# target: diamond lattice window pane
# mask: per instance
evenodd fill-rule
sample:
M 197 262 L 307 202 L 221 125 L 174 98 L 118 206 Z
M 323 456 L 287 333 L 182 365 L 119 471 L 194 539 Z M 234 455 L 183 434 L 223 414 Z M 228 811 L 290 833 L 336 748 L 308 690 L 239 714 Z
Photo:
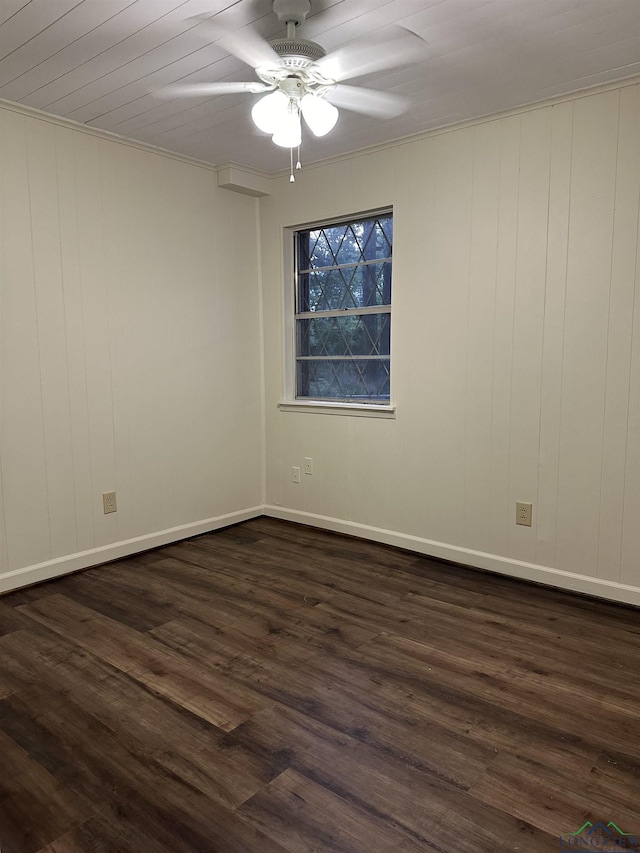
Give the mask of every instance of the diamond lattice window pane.
M 299 270 L 316 269 L 349 264 L 358 264 L 368 261 L 390 258 L 392 254 L 393 226 L 392 217 L 388 216 L 374 219 L 364 220 L 346 224 L 299 232 L 298 236 Z
M 298 363 L 298 397 L 306 397 L 318 399 L 348 400 L 369 402 L 389 399 L 390 389 L 390 364 L 388 359 L 364 360 L 346 360 L 324 360 L 302 361 Z
M 338 259 L 343 250 L 349 252 L 349 248 L 352 242 L 348 224 L 341 226 L 337 226 L 325 229 L 326 238 L 331 250 L 331 258 L 329 262 L 330 265 L 339 263 Z M 353 250 L 355 252 L 353 262 L 357 262 L 357 248 Z
M 310 273 L 298 273 L 297 301 L 297 312 L 306 312 L 317 309 L 311 307 L 312 303 L 315 305 L 320 297 L 316 288 L 310 286 Z
M 357 307 L 367 307 L 379 305 L 389 305 L 391 301 L 391 261 L 382 263 L 374 263 L 357 267 L 350 284 L 351 290 L 357 303 Z
M 385 262 L 328 270 L 314 270 L 308 273 L 302 273 L 299 278 L 299 311 L 321 311 L 350 309 L 391 304 L 391 262 Z
M 321 317 L 310 319 L 297 320 L 298 348 L 298 356 L 355 356 L 390 355 L 390 313 L 378 314 L 358 315 L 354 314 L 338 317 Z
M 301 268 L 311 268 L 331 266 L 335 263 L 335 256 L 330 247 L 325 230 L 321 229 L 320 230 L 308 232 L 309 247 L 308 254 L 309 254 L 308 263 Z M 304 231 L 302 236 L 304 239 Z
M 362 253 L 365 259 L 369 260 L 374 259 L 379 259 L 391 257 L 392 251 L 392 217 L 384 217 L 377 219 L 371 223 L 363 223 L 362 228 Z
M 308 274 L 309 278 L 309 311 L 340 310 L 350 308 L 360 307 L 353 297 L 351 291 L 351 283 L 356 267 L 347 269 L 315 270 Z
M 297 232 L 297 293 L 296 314 L 297 396 L 324 399 L 377 401 L 389 399 L 391 272 L 393 221 L 391 213 Z M 371 313 L 362 313 L 363 309 L 377 309 Z M 318 313 L 322 316 L 301 316 Z

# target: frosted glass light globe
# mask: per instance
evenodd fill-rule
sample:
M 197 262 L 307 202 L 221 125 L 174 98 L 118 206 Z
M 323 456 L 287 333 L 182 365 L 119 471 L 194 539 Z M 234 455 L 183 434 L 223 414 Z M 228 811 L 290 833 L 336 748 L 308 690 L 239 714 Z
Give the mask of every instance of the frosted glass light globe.
M 301 124 L 298 109 L 294 107 L 289 109 L 285 115 L 279 121 L 278 127 L 273 134 L 272 139 L 273 143 L 281 147 L 290 148 L 295 148 L 301 144 Z
M 252 118 L 256 126 L 265 133 L 273 134 L 287 115 L 289 99 L 282 91 L 277 90 L 261 98 L 252 108 Z
M 336 124 L 339 114 L 337 108 L 326 100 L 311 93 L 307 93 L 300 101 L 300 108 L 305 121 L 315 136 L 321 137 L 330 132 Z

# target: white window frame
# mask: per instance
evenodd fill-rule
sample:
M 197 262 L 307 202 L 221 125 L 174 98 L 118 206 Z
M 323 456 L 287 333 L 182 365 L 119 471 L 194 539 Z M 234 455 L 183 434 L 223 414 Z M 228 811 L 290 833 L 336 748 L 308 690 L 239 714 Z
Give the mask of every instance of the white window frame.
M 284 397 L 278 404 L 281 411 L 359 416 L 383 418 L 394 418 L 396 409 L 393 402 L 393 289 L 389 308 L 392 346 L 390 356 L 390 399 L 388 403 L 317 400 L 310 398 L 296 398 L 297 369 L 296 364 L 296 306 L 297 292 L 295 246 L 296 233 L 305 230 L 328 227 L 379 216 L 393 215 L 393 208 L 389 206 L 345 216 L 337 216 L 284 229 L 283 264 L 285 283 L 285 297 L 284 312 L 285 334 L 284 360 L 285 368 L 285 390 Z M 372 313 L 370 309 L 363 309 L 362 313 Z

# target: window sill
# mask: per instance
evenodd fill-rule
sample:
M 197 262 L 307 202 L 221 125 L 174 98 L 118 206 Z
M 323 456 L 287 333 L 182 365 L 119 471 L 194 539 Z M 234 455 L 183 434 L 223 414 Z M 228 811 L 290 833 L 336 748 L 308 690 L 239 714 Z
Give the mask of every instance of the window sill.
M 354 416 L 359 417 L 389 418 L 396 419 L 396 408 L 392 405 L 368 404 L 337 402 L 302 400 L 280 401 L 277 406 L 282 412 L 292 412 Z

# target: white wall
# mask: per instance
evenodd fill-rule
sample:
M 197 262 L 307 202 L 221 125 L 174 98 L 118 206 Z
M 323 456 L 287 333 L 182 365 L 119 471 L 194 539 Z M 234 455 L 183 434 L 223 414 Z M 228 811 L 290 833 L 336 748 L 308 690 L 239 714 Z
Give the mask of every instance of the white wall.
M 251 516 L 262 510 L 263 427 L 261 418 L 260 273 L 263 277 L 266 407 L 267 513 L 362 535 L 474 565 L 640 604 L 640 324 L 638 210 L 640 187 L 640 87 L 637 82 L 304 170 L 293 187 L 286 178 L 273 180 L 273 195 L 260 202 L 261 241 L 258 247 L 255 200 L 216 188 L 215 171 L 11 108 L 1 109 L 0 490 L 0 591 Z M 393 204 L 396 218 L 393 349 L 395 420 L 280 412 L 284 381 L 283 227 Z M 534 502 L 533 528 L 514 525 L 514 500 Z M 289 471 L 312 455 L 315 475 L 292 485 Z M 101 492 L 117 489 L 118 513 L 103 516 Z
M 640 86 L 635 83 L 451 130 L 379 151 L 304 170 L 293 186 L 286 177 L 274 182 L 273 196 L 261 200 L 266 385 L 267 503 L 271 514 L 363 535 L 478 566 L 640 604 L 640 294 L 639 290 Z M 393 395 L 397 410 L 396 420 L 279 411 L 277 404 L 284 394 L 283 228 L 390 204 L 395 211 L 393 355 Z M 534 527 L 515 526 L 515 500 L 534 502 Z M 314 457 L 314 474 L 293 485 L 290 466 L 302 465 L 304 456 Z
M 217 188 L 215 171 L 8 108 L 0 109 L 1 139 L 0 514 L 0 591 L 204 530 L 259 512 L 263 501 L 259 289 L 256 201 Z M 104 516 L 101 493 L 116 489 L 118 512 Z

